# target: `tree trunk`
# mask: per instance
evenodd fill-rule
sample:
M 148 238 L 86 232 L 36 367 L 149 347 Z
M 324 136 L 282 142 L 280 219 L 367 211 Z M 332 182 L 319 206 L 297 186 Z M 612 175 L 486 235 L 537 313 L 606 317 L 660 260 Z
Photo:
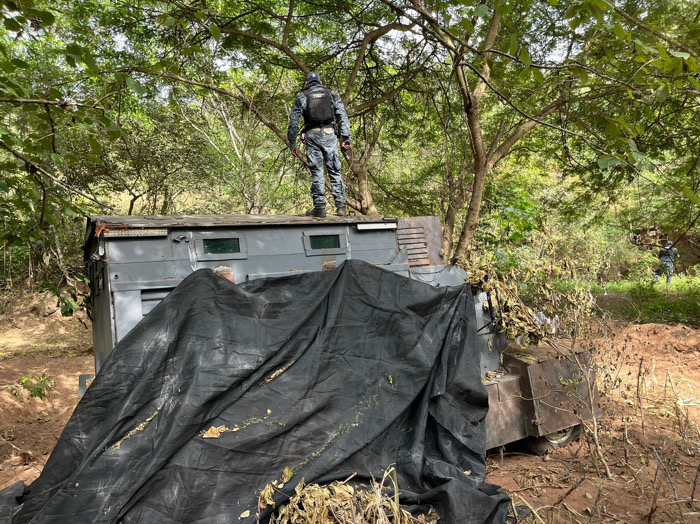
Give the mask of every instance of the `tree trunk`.
M 447 205 L 447 213 L 446 211 L 443 227 L 443 252 L 448 255 L 452 252 L 454 231 L 457 215 L 457 209 L 454 204 L 454 198 L 449 198 Z
M 465 256 L 468 248 L 474 237 L 478 224 L 483 196 L 484 187 L 488 168 L 486 166 L 476 169 L 473 182 L 472 190 L 472 194 L 465 221 L 454 256 L 461 257 Z
M 356 180 L 357 188 L 357 210 L 364 215 L 373 216 L 378 216 L 379 213 L 374 203 L 368 176 L 368 172 L 369 166 L 365 163 L 361 163 L 355 160 L 355 158 L 351 157 L 350 170 Z

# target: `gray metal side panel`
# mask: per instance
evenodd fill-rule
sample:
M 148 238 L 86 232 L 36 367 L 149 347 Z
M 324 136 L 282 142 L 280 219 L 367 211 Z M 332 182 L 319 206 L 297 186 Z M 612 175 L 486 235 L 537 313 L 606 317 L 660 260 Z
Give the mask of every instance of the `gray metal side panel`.
M 127 334 L 142 320 L 143 316 L 141 297 L 141 291 L 122 291 L 113 292 L 113 304 L 115 313 L 116 343 L 120 340 Z
M 96 295 L 92 297 L 93 335 L 93 351 L 95 358 L 95 366 L 97 371 L 106 357 L 111 351 L 115 343 L 113 339 L 111 298 L 109 284 L 106 280 L 106 267 L 105 270 L 105 279 L 103 282 L 103 288 Z M 100 263 L 99 268 L 104 267 Z

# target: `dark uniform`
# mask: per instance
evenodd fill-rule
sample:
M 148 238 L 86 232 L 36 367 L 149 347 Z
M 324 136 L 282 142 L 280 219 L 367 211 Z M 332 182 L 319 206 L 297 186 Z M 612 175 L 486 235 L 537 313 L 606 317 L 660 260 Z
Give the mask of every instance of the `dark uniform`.
M 658 280 L 663 270 L 665 270 L 667 277 L 667 284 L 671 284 L 674 273 L 674 259 L 680 257 L 677 249 L 673 245 L 673 241 L 668 241 L 665 248 L 661 248 L 658 255 L 659 260 L 659 265 L 654 276 L 654 281 Z
M 337 125 L 343 144 L 348 148 L 350 144 L 350 128 L 347 114 L 339 94 L 322 86 L 318 73 L 311 72 L 307 75 L 306 86 L 296 97 L 292 107 L 287 135 L 291 151 L 296 155 L 300 118 L 304 116 L 304 129 L 307 160 L 307 164 L 312 174 L 311 194 L 313 199 L 314 208 L 306 214 L 313 216 L 325 216 L 326 202 L 325 198 L 324 163 L 330 179 L 332 192 L 339 215 L 344 216 L 346 203 L 345 188 L 341 175 L 341 163 L 338 151 L 338 143 L 335 130 Z

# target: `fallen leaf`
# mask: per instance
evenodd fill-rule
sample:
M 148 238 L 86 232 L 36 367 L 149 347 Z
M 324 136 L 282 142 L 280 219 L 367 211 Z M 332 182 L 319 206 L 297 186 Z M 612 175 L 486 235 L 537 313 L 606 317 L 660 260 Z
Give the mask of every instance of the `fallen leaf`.
M 218 427 L 211 426 L 202 436 L 204 438 L 219 438 L 222 433 L 226 431 L 226 425 L 222 425 Z

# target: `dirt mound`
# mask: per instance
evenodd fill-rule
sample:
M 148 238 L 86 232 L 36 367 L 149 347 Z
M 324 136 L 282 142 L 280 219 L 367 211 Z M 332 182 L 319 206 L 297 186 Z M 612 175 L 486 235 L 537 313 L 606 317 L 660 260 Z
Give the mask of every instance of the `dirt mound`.
M 684 325 L 646 324 L 642 325 L 630 325 L 618 332 L 617 338 L 622 339 L 624 347 L 629 351 L 644 351 L 654 355 L 658 351 L 668 352 L 673 351 L 681 352 L 696 351 L 700 352 L 700 329 L 694 328 Z
M 9 295 L 0 296 L 0 361 L 18 355 L 33 353 L 47 353 L 56 356 L 69 352 L 85 352 L 91 350 L 92 346 L 91 324 L 85 312 L 78 312 L 72 317 L 63 317 L 54 295 L 49 292 L 39 294 Z

